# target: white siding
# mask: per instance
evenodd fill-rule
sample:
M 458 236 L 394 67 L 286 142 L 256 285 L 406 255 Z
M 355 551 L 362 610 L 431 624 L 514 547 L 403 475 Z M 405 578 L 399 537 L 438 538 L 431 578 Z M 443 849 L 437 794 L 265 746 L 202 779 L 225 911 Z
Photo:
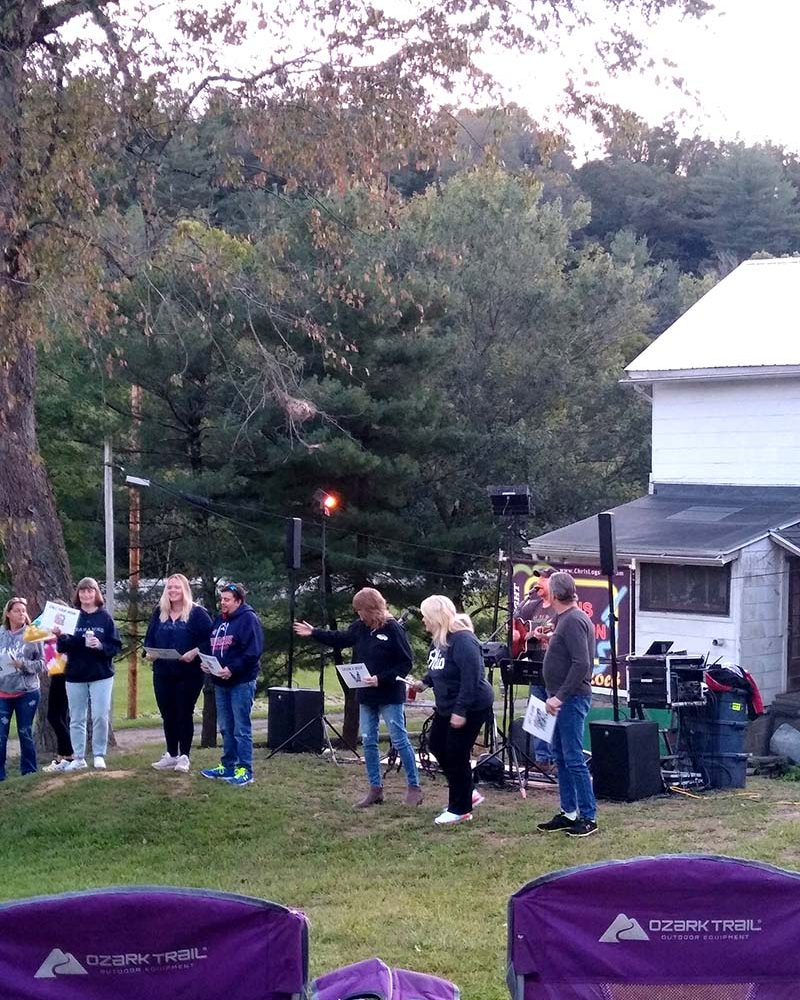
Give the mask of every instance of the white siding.
M 726 616 L 696 615 L 677 613 L 640 611 L 640 574 L 637 572 L 636 601 L 636 631 L 635 644 L 637 653 L 643 653 L 653 640 L 672 640 L 676 650 L 686 650 L 689 654 L 708 655 L 710 662 L 720 657 L 720 662 L 727 664 L 738 662 L 738 633 L 736 612 L 739 605 L 741 585 L 740 574 L 734 561 L 731 570 L 731 587 L 730 614 Z M 719 640 L 717 645 L 712 640 Z
M 739 664 L 753 674 L 766 703 L 770 703 L 777 694 L 785 690 L 786 684 L 788 593 L 787 561 L 785 551 L 767 538 L 742 551 L 737 567 L 743 581 L 741 592 L 739 616 L 740 652 Z
M 655 482 L 723 485 L 755 485 L 800 486 L 800 376 L 775 379 L 752 378 L 737 380 L 654 383 L 653 388 L 652 446 L 652 478 Z
M 728 617 L 640 611 L 639 577 L 637 573 L 636 614 L 636 653 L 643 653 L 653 640 L 672 640 L 675 648 L 696 654 L 708 654 L 710 663 L 717 660 L 723 665 L 739 665 L 753 674 L 766 704 L 786 687 L 786 625 L 788 613 L 788 588 L 787 565 L 784 551 L 766 538 L 744 549 L 731 567 L 731 590 L 730 613 Z

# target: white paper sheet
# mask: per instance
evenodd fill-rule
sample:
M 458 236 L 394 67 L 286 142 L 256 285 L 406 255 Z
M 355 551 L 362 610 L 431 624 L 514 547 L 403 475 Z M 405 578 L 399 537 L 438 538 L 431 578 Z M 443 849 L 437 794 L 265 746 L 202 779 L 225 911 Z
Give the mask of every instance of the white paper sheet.
M 224 668 L 216 657 L 200 653 L 199 655 L 202 663 L 207 667 L 213 675 L 219 675 Z
M 530 696 L 522 726 L 525 731 L 538 738 L 548 743 L 552 742 L 557 716 L 548 714 L 545 703 L 534 696 Z
M 41 628 L 47 629 L 60 628 L 62 633 L 70 635 L 74 634 L 80 613 L 79 609 L 65 606 L 48 600 L 40 617 Z
M 150 647 L 144 647 L 148 658 L 152 660 L 158 659 L 175 660 L 179 659 L 181 655 L 176 649 L 166 649 Z
M 352 689 L 369 687 L 365 680 L 371 675 L 364 663 L 351 663 L 349 664 L 339 664 L 336 668 L 347 686 Z

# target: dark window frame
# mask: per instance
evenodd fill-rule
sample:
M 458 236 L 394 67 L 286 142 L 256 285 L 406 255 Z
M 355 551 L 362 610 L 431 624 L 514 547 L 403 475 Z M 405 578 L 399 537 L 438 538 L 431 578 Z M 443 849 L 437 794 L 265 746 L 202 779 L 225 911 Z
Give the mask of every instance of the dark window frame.
M 639 611 L 718 617 L 730 617 L 731 577 L 731 563 L 710 566 L 664 563 L 643 563 L 638 566 L 639 580 Z M 724 594 L 720 590 L 720 583 L 724 584 Z M 688 596 L 691 589 L 695 592 L 693 596 Z M 698 601 L 702 602 L 698 608 Z

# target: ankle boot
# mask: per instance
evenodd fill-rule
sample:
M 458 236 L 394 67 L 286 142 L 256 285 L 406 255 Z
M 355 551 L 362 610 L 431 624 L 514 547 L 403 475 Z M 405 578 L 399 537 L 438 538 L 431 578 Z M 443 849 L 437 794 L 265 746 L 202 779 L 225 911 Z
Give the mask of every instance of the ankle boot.
M 371 806 L 383 803 L 383 788 L 380 786 L 370 786 L 369 790 L 364 798 L 356 804 L 355 808 L 364 809 Z
M 424 797 L 422 790 L 419 786 L 409 786 L 403 803 L 408 806 L 418 806 L 422 804 Z

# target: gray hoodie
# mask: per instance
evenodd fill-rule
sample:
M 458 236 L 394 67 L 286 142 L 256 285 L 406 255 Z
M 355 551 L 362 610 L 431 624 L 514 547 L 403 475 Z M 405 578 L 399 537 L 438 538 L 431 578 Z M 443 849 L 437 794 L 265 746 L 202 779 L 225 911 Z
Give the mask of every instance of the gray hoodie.
M 43 646 L 41 642 L 24 642 L 23 637 L 24 628 L 16 631 L 0 628 L 0 692 L 13 695 L 19 695 L 38 690 L 40 686 L 39 675 L 46 670 L 44 658 Z M 12 659 L 22 663 L 19 669 L 12 664 Z

